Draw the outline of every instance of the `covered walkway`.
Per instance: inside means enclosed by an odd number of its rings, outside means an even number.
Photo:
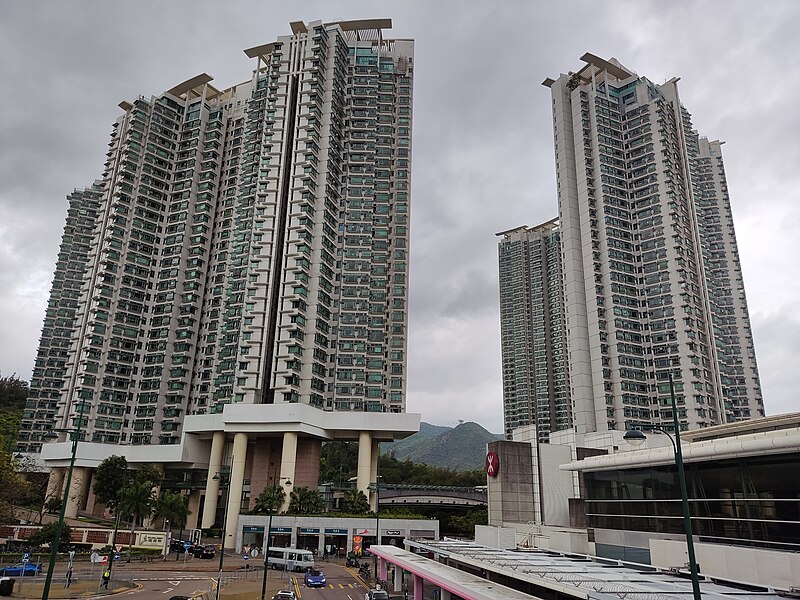
[[[379,578],[386,581],[391,591],[401,591],[403,570],[410,572],[413,580],[409,590],[409,600],[423,600],[423,582],[428,582],[439,589],[439,600],[450,600],[456,598],[467,600],[531,600],[531,596],[430,559],[390,545],[372,545],[369,551],[379,557]],[[389,582],[387,578],[389,564],[394,566],[394,580]]]

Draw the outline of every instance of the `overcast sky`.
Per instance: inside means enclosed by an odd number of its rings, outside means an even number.
[[[0,187],[0,372],[30,378],[66,210],[66,194],[101,175],[111,125],[120,113],[118,102],[159,93],[197,74],[207,71],[220,89],[250,78],[252,63],[241,51],[290,33],[288,22],[389,17],[395,22],[391,36],[416,39],[412,191],[412,243],[408,410],[437,425],[456,425],[458,420],[475,421],[495,432],[502,432],[502,413],[496,232],[524,224],[532,226],[557,216],[549,90],[539,84],[544,78],[580,68],[584,51],[611,58],[658,83],[679,75],[681,97],[701,135],[727,142],[723,148],[767,412],[771,414],[799,410],[792,373],[800,359],[800,317],[795,305],[800,298],[800,110],[800,79],[792,66],[798,55],[799,2],[530,1],[275,2],[271,1],[46,1],[0,0]]]

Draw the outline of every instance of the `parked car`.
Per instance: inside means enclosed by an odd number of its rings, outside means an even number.
[[[280,591],[272,597],[272,600],[297,600],[294,591],[287,591],[283,590],[285,591]]]
[[[195,558],[212,559],[216,556],[216,547],[213,545],[198,545],[193,548],[192,553]]]
[[[389,600],[389,594],[384,590],[378,589],[368,591],[365,595],[365,600]]]
[[[193,543],[188,541],[184,541],[173,539],[170,544],[170,552],[183,553],[188,550],[189,553],[191,553],[194,547]]]
[[[5,567],[0,571],[0,575],[9,577],[30,576],[41,573],[42,569],[42,564],[26,563],[21,563]]]
[[[305,576],[305,585],[309,587],[322,587],[326,585],[326,576],[320,570],[310,570],[306,571]]]

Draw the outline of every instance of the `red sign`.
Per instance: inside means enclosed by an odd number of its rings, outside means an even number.
[[[498,476],[500,464],[499,458],[496,452],[491,451],[486,454],[486,464],[485,469],[488,476],[493,477],[493,478]]]

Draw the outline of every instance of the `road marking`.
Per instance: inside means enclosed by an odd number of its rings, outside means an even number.
[[[174,586],[178,586],[179,585],[181,581],[179,580],[175,581],[173,580],[169,580],[169,583]]]
[[[161,593],[164,594],[165,594],[170,592],[174,590],[174,588],[170,588],[166,589],[166,590]]]

